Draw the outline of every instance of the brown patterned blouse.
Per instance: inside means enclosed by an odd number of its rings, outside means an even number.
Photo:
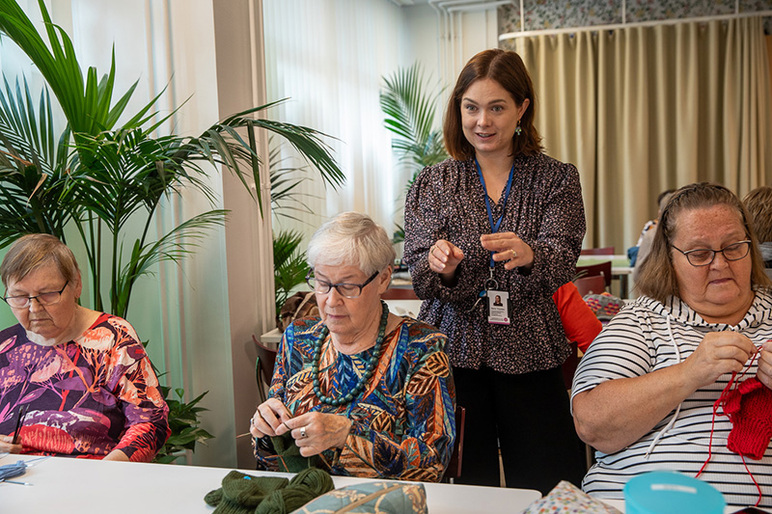
[[[534,250],[534,262],[531,269],[505,270],[503,261],[495,264],[494,275],[500,289],[509,292],[510,325],[498,325],[487,323],[487,301],[475,303],[489,276],[489,252],[481,247],[480,236],[491,232],[481,185],[473,159],[462,162],[451,159],[423,169],[408,193],[405,210],[405,241],[404,262],[409,266],[416,294],[424,300],[419,317],[447,334],[449,342],[446,350],[453,366],[476,369],[486,366],[504,373],[518,374],[549,369],[560,366],[569,353],[558,312],[551,296],[559,287],[572,279],[586,227],[578,172],[573,165],[562,163],[543,154],[517,156],[512,187],[499,231],[515,233]],[[438,239],[446,239],[460,248],[465,256],[457,268],[458,284],[451,288],[442,285],[438,275],[429,269],[427,257],[429,249]],[[494,221],[501,215],[502,207],[491,200]]]

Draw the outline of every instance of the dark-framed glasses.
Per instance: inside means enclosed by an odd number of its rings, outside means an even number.
[[[30,304],[34,298],[41,306],[47,306],[55,304],[59,302],[61,298],[61,295],[69,283],[69,279],[59,291],[45,292],[39,294],[35,296],[5,296],[1,298],[11,307],[19,309],[27,308]]]
[[[744,258],[749,254],[751,242],[750,240],[744,240],[729,245],[719,250],[707,249],[696,249],[685,251],[671,245],[676,250],[683,254],[691,265],[697,267],[706,266],[712,263],[717,253],[722,253],[724,257],[727,261],[736,261]]]
[[[335,288],[340,295],[347,298],[355,298],[360,296],[363,288],[373,281],[379,273],[379,271],[374,272],[363,284],[343,283],[333,284],[315,277],[313,274],[313,270],[310,270],[306,276],[306,281],[310,288],[317,293],[326,294],[330,292],[332,288]]]

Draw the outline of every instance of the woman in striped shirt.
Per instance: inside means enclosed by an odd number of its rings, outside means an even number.
[[[752,378],[762,383],[759,391],[768,397],[772,386],[772,295],[749,219],[738,198],[727,188],[713,184],[704,183],[688,185],[676,191],[662,214],[661,223],[637,285],[643,295],[621,311],[594,341],[576,371],[572,392],[572,410],[577,431],[582,439],[597,450],[597,462],[584,478],[583,489],[598,498],[621,499],[623,486],[630,478],[646,471],[668,469],[699,477],[720,490],[729,505],[746,506],[761,500],[762,506],[772,507],[772,451],[769,444],[772,417],[769,412],[760,412],[759,429],[746,432],[742,423],[730,421],[717,399],[735,389],[738,383]],[[743,422],[750,422],[753,412],[749,409],[740,413]],[[746,457],[736,454],[738,440]]]

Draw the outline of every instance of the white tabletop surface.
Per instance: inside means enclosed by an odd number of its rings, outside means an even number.
[[[214,511],[204,501],[205,494],[220,487],[222,479],[231,469],[190,466],[116,462],[56,457],[39,461],[28,468],[25,474],[14,479],[34,484],[30,486],[0,483],[0,510],[3,514],[56,512],[86,514],[157,513],[202,513]],[[425,483],[429,512],[437,514],[520,512],[542,495],[537,491],[516,489]],[[344,477],[333,477],[337,488],[369,480]],[[13,464],[19,459],[30,460],[30,456],[8,455],[0,459],[0,465]],[[254,470],[241,470],[245,473],[258,475],[262,473]]]

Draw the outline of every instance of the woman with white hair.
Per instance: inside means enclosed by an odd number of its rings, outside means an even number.
[[[339,215],[319,228],[310,241],[307,256],[311,269],[306,280],[315,293],[321,317],[297,320],[285,331],[278,353],[268,400],[258,406],[251,422],[258,464],[268,469],[277,469],[283,457],[264,437],[276,438],[290,434],[302,457],[318,456],[316,464],[332,474],[426,481],[439,481],[450,458],[455,436],[455,394],[448,358],[444,351],[446,337],[428,324],[391,314],[380,297],[389,287],[395,253],[385,230],[363,214],[348,212]]]

